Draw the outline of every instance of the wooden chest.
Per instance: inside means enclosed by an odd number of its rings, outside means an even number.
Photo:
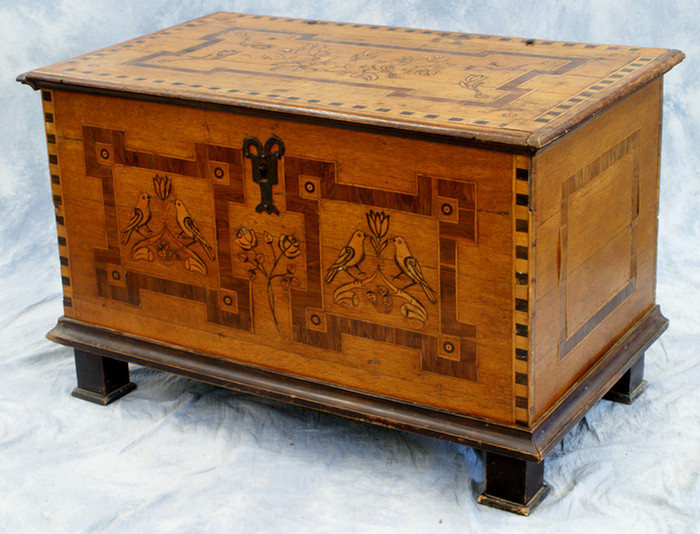
[[[642,384],[643,352],[668,325],[655,303],[655,271],[663,74],[684,57],[679,51],[546,41],[218,13],[20,76],[19,80],[41,90],[66,311],[49,338],[76,348],[77,396],[105,404],[131,390],[126,361],[192,377],[203,381],[383,425],[460,442],[486,451],[486,488],[479,501],[526,514],[544,496],[543,459],[587,410],[606,394],[629,402]]]

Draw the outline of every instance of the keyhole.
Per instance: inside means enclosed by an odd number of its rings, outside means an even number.
[[[267,176],[266,178],[267,171],[267,167],[264,165],[260,165],[258,168],[258,174],[262,182],[263,181],[267,181]]]

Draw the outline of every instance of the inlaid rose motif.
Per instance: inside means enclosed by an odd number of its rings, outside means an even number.
[[[262,278],[265,282],[265,287],[269,306],[275,326],[279,332],[276,310],[276,300],[273,282],[286,292],[293,286],[299,286],[301,282],[298,277],[294,275],[297,267],[289,261],[298,257],[302,252],[300,244],[294,235],[284,234],[277,236],[273,236],[266,230],[262,231],[260,242],[253,228],[240,227],[236,233],[234,241],[242,251],[237,256],[239,262],[246,264],[248,278],[252,282]]]
[[[237,231],[235,242],[244,250],[251,250],[257,246],[257,237],[254,230],[242,227]]]
[[[283,235],[279,237],[278,246],[286,258],[293,259],[301,254],[301,249],[297,240],[295,236]]]

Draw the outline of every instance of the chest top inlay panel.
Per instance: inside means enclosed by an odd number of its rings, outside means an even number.
[[[33,79],[123,92],[256,108],[377,125],[395,124],[402,128],[537,148],[562,135],[572,123],[578,123],[602,110],[606,105],[661,74],[683,57],[673,50],[534,40],[412,29],[222,13],[217,13],[33,72]]]

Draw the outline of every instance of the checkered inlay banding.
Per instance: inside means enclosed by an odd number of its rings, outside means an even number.
[[[63,299],[65,314],[69,315],[73,305],[73,291],[71,281],[69,256],[62,188],[60,166],[60,159],[58,153],[57,133],[56,128],[53,91],[48,90],[42,90],[42,101],[45,123],[49,170],[51,182],[52,197],[55,209],[55,217],[57,229],[61,275],[61,281],[64,295]]]
[[[523,156],[517,156],[515,165],[514,222],[514,262],[515,266],[514,281],[515,286],[514,317],[515,346],[514,357],[514,408],[515,420],[517,424],[525,425],[529,424],[529,343],[530,331],[529,298],[530,254],[529,231],[530,227],[529,206],[529,183],[530,175],[528,158]]]

